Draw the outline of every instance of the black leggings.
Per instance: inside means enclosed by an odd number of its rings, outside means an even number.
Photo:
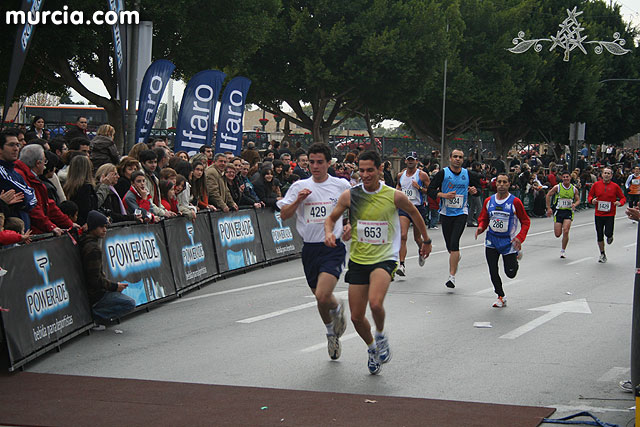
[[[468,215],[464,214],[463,215],[453,216],[440,215],[441,226],[447,249],[450,252],[455,251],[459,251],[459,242],[465,228]]]
[[[502,285],[502,281],[499,274],[498,259],[499,261],[500,254],[498,250],[494,248],[486,247],[485,250],[486,259],[488,264],[491,280],[493,284],[495,292],[498,296],[504,297],[505,296]],[[516,275],[519,267],[517,257],[517,253],[511,253],[506,255],[502,255],[505,273],[510,278],[514,278]]]
[[[609,238],[613,236],[614,228],[614,220],[615,220],[614,216],[595,216],[595,225],[597,236],[597,242],[603,242],[605,234]]]

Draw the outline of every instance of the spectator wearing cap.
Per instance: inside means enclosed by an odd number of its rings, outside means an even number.
[[[43,174],[47,161],[42,147],[37,144],[32,144],[24,147],[20,153],[20,160],[15,161],[15,169],[21,175],[24,180],[35,192],[37,203],[29,212],[30,226],[34,234],[39,234],[51,232],[58,236],[62,234],[64,229],[68,229],[75,225],[67,216],[62,213],[54,201],[50,199],[47,190],[45,186],[38,177]]]
[[[86,286],[94,320],[99,324],[103,325],[121,317],[135,309],[136,304],[134,299],[121,293],[128,287],[128,283],[111,281],[107,279],[103,269],[103,257],[101,241],[106,235],[108,221],[107,217],[98,211],[92,210],[87,217],[87,232],[80,237],[78,242],[80,249]]]

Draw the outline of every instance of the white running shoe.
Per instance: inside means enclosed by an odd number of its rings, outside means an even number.
[[[337,301],[341,311],[335,312],[334,310],[330,311],[330,315],[332,320],[333,328],[335,335],[339,338],[344,334],[347,325],[345,319],[345,308],[344,304],[342,300],[338,298]]]
[[[633,393],[633,386],[630,380],[624,380],[619,382],[619,387],[624,391],[629,393]]]
[[[418,262],[420,267],[423,267],[425,264],[426,258],[425,258],[421,255],[419,253]]]
[[[560,258],[564,259],[565,257],[566,259],[565,250],[561,250],[560,253]]]
[[[373,349],[368,349],[368,367],[369,371],[372,375],[376,375],[380,372],[382,368],[382,364],[378,356],[377,350],[375,348]]]
[[[398,276],[405,277],[405,266],[402,264],[400,264],[396,271],[398,275]]]
[[[607,258],[605,254],[603,253],[602,253],[599,258],[598,262],[601,263],[605,263],[607,262]]]
[[[389,345],[387,335],[376,337],[376,348],[379,359],[381,363],[388,363],[391,359],[391,353]]]
[[[506,307],[507,303],[506,297],[502,297],[498,296],[497,301],[491,306],[497,308],[502,308]]]
[[[340,357],[341,353],[341,349],[340,342],[339,338],[335,335],[328,335],[327,333],[328,347],[328,351],[329,355],[332,360],[336,360]]]

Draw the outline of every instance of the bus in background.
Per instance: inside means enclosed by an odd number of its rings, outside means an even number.
[[[67,126],[75,124],[78,116],[82,116],[88,118],[88,127],[89,131],[93,131],[102,124],[108,123],[107,114],[104,108],[93,105],[69,104],[63,104],[56,106],[44,106],[24,105],[25,123],[30,124],[35,116],[40,116],[44,118],[46,127],[54,134],[63,134]]]

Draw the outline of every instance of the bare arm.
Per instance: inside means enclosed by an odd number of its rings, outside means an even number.
[[[325,232],[325,245],[331,247],[336,247],[336,238],[333,232],[336,222],[340,220],[345,210],[350,207],[350,190],[345,190],[340,196],[336,205],[334,209],[324,222]]]
[[[431,244],[431,240],[428,235],[425,223],[420,213],[413,203],[409,201],[406,195],[398,191],[396,191],[394,195],[394,202],[397,208],[401,209],[409,214],[412,220],[414,225],[419,231],[423,238],[423,244],[420,249],[420,253],[424,258],[428,257],[432,247]]]

